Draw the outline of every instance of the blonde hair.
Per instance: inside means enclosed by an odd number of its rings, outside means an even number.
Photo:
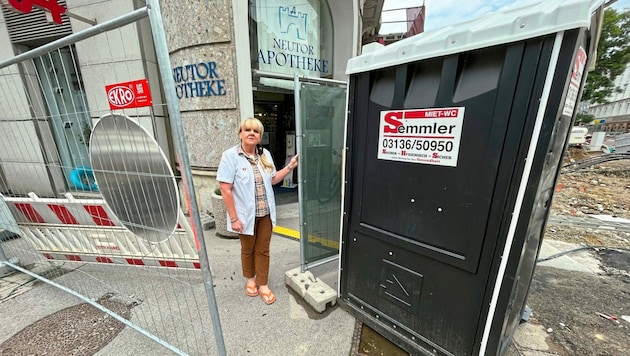
[[[257,129],[260,133],[261,139],[264,132],[264,127],[261,121],[253,117],[249,117],[241,122],[239,129],[239,134],[245,129]],[[265,171],[270,172],[274,169],[273,164],[270,162],[265,154],[260,154],[260,160],[262,164]]]

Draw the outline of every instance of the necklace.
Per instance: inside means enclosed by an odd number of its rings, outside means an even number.
[[[241,149],[247,157],[248,156],[252,156],[252,155],[251,155],[246,151],[242,145],[241,143]],[[257,156],[256,149],[253,150],[253,156],[256,156]]]
[[[247,153],[241,144],[241,149],[246,159],[253,163],[257,163],[259,156],[255,150],[253,156]]]

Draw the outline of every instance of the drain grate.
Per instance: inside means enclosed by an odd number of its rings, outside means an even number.
[[[351,356],[370,356],[372,355],[403,356],[411,355],[378,333],[368,326],[357,319],[355,325],[352,342]]]
[[[59,311],[43,318],[21,330],[0,345],[0,355],[93,355],[114,339],[125,325],[103,312],[89,304],[83,303]],[[129,319],[131,310],[123,303],[109,299],[99,300],[101,305],[122,316]]]

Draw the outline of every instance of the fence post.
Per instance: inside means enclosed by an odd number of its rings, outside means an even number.
[[[4,262],[8,262],[15,265],[19,263],[18,259],[17,258],[13,258],[9,260],[8,261],[2,247],[2,243],[0,240],[0,278],[6,276],[15,272],[15,270],[11,267]]]
[[[11,223],[12,218],[7,206],[1,193],[0,195],[0,278],[15,272],[13,268],[7,265],[6,266],[6,262],[13,264],[18,264],[19,262],[17,258],[13,258],[8,261],[4,252],[2,244],[3,232],[9,232],[14,233],[10,230],[6,230],[9,224],[15,223],[14,219]]]
[[[188,202],[193,224],[193,230],[197,236],[200,247],[198,252],[201,269],[211,314],[216,342],[219,355],[224,356],[226,352],[214,290],[212,277],[202,228],[190,166],[189,158],[182,125],[179,104],[175,91],[175,83],[171,71],[171,66],[161,12],[158,0],[148,0],[149,16],[158,64],[164,90],[172,132],[172,137],[177,149],[177,158],[188,198]]]

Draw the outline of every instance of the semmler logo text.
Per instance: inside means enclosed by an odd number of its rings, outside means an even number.
[[[448,166],[457,166],[457,162],[465,109],[464,107],[442,108],[381,111],[379,136],[378,159],[415,163]]]

